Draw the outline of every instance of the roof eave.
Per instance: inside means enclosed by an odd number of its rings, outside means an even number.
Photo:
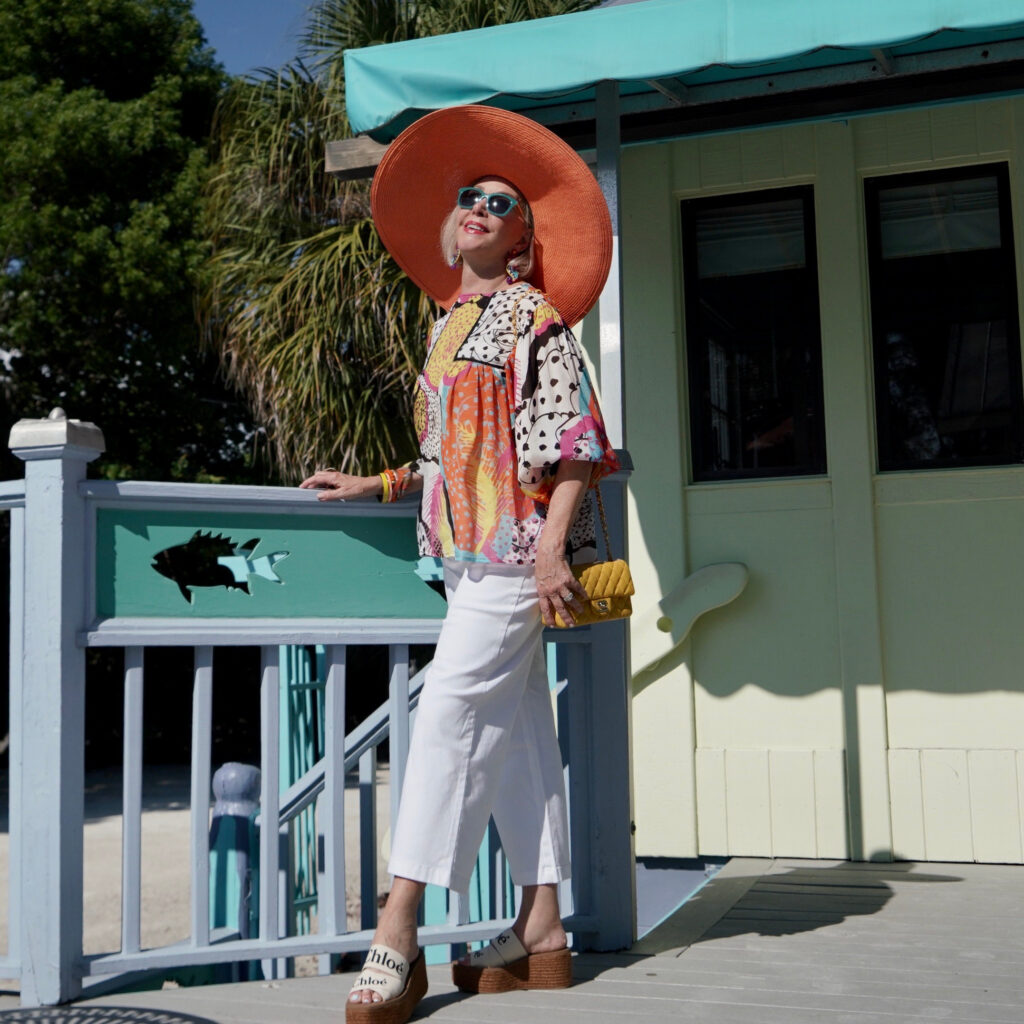
[[[623,145],[691,135],[738,130],[776,123],[816,120],[824,117],[855,116],[892,108],[1024,92],[1024,40],[1013,40],[895,57],[885,50],[876,51],[872,59],[816,68],[751,75],[708,84],[689,85],[685,79],[651,80],[645,89],[623,95],[620,100]],[[593,97],[584,96],[573,102],[538,100],[536,105],[518,110],[546,125],[579,150],[593,147],[595,110]],[[342,179],[370,178],[386,146],[364,136],[327,143],[327,170]]]

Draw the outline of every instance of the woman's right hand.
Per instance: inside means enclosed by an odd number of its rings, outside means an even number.
[[[300,488],[321,490],[317,500],[323,501],[344,500],[363,497],[377,496],[382,493],[382,483],[379,476],[357,476],[330,469],[324,469],[316,472],[301,483]]]

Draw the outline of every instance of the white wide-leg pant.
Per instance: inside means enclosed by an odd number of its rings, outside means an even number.
[[[542,623],[532,568],[445,560],[445,578],[449,607],[419,701],[389,865],[390,874],[466,892],[489,818],[493,814],[514,883],[524,885],[557,882],[569,876],[569,846],[563,775],[541,642]]]

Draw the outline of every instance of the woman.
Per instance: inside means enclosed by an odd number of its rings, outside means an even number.
[[[420,489],[419,552],[442,560],[449,607],[419,703],[389,867],[395,879],[364,968],[347,1003],[348,1023],[405,1021],[426,989],[425,963],[417,943],[416,914],[426,882],[465,892],[490,815],[495,820],[515,883],[522,886],[521,908],[513,928],[452,968],[456,985],[468,991],[565,986],[571,982],[571,963],[557,903],[557,885],[570,871],[562,770],[541,646],[541,629],[558,615],[570,623],[583,592],[569,564],[595,560],[593,512],[585,490],[617,467],[578,347],[566,324],[580,321],[598,297],[610,264],[611,232],[606,206],[593,176],[575,152],[536,122],[489,107],[464,107],[435,112],[414,123],[390,146],[375,176],[372,199],[375,222],[386,246],[412,280],[449,310],[433,328],[414,406],[422,457],[408,465],[366,478],[322,470],[303,482],[327,501],[374,495],[387,502]]]

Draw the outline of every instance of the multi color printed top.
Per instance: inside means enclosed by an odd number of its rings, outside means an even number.
[[[618,467],[577,341],[543,293],[523,282],[492,294],[462,295],[434,327],[415,397],[415,423],[420,445],[420,459],[382,474],[385,501],[395,500],[407,490],[413,472],[423,476],[423,490],[417,529],[420,555],[476,562],[534,564],[559,459],[593,462],[590,486]],[[567,557],[577,563],[596,558],[593,505],[584,501],[567,538]]]

